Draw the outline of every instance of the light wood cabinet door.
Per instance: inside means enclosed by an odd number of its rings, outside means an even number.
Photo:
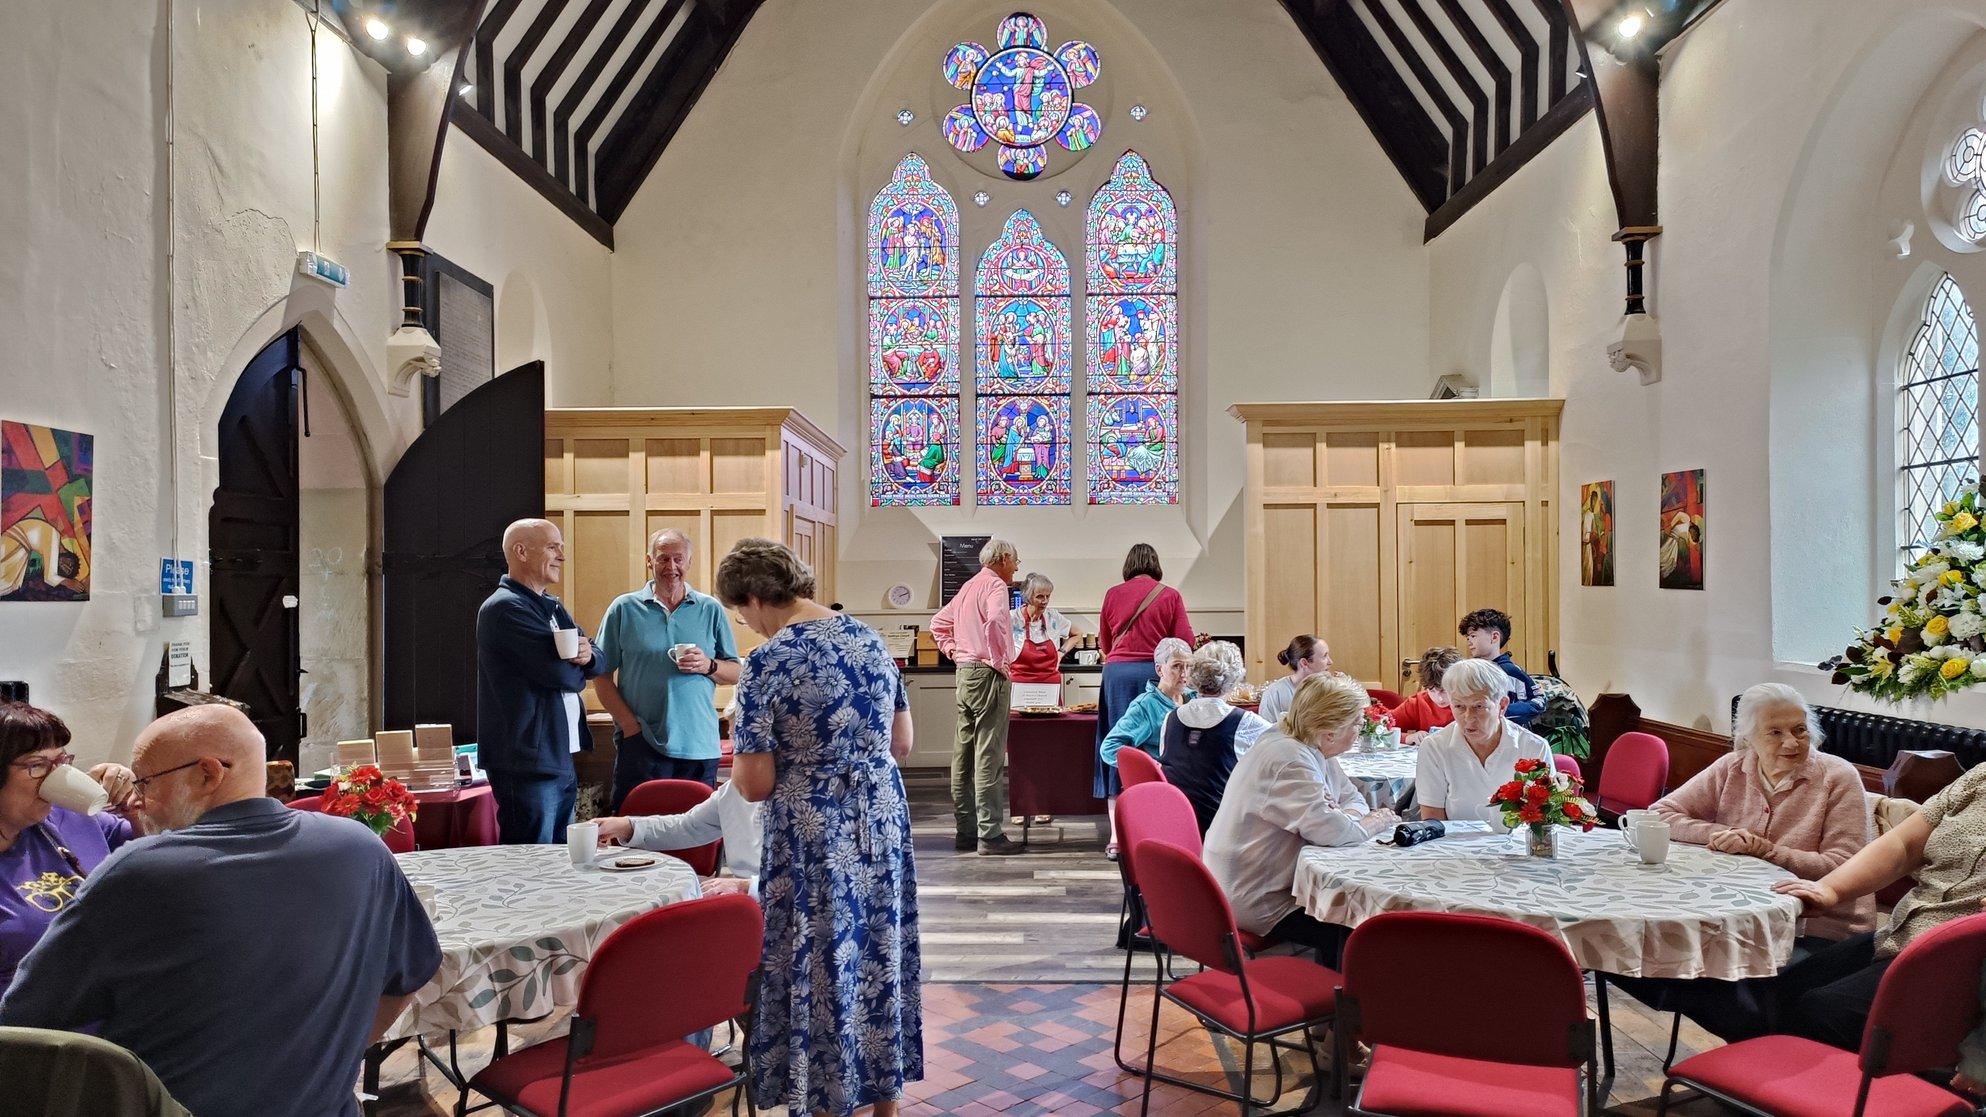
[[[1400,661],[1394,688],[1404,693],[1418,688],[1413,682],[1414,667],[1424,648],[1463,644],[1456,627],[1460,618],[1476,608],[1495,606],[1518,620],[1510,651],[1522,663],[1527,634],[1521,626],[1526,610],[1524,569],[1524,506],[1520,503],[1400,504],[1398,518],[1400,569]]]

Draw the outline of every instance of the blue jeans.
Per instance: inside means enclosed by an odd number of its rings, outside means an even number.
[[[614,737],[616,748],[613,783],[608,814],[618,815],[626,797],[634,788],[645,782],[662,779],[680,779],[697,781],[715,789],[719,759],[696,760],[673,757],[659,753],[643,738],[626,738],[616,731]]]
[[[570,770],[561,775],[544,775],[529,773],[490,772],[491,791],[496,802],[501,844],[561,844],[565,842],[567,827],[573,817],[577,791],[576,775]]]

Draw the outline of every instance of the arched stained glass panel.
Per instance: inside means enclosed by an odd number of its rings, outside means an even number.
[[[1900,546],[1908,555],[1936,540],[1938,529],[1935,513],[1977,475],[1980,443],[1978,354],[1979,342],[1973,314],[1953,279],[1947,274],[1935,286],[1899,371],[1899,429]]]
[[[1070,272],[1065,256],[1044,234],[1036,218],[1024,209],[1016,211],[980,259],[975,278],[977,502],[983,506],[1071,504],[1070,428],[1071,346]]]
[[[958,505],[959,501],[959,313],[958,210],[947,192],[931,180],[926,162],[913,152],[900,162],[892,179],[876,196],[869,213],[868,252],[871,503],[876,506]]]
[[[1088,486],[1090,504],[1172,504],[1178,501],[1178,415],[1177,215],[1170,194],[1154,180],[1145,159],[1133,150],[1120,158],[1109,181],[1093,196],[1086,218]]]

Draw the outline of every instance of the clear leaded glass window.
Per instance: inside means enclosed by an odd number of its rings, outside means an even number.
[[[1976,126],[1968,128],[1955,139],[1947,150],[1943,163],[1944,188],[1937,192],[1943,203],[1954,206],[1949,212],[1953,227],[1964,240],[1976,244],[1986,241],[1986,130]]]
[[[1977,476],[1980,439],[1979,416],[1978,336],[1973,314],[1953,279],[1947,274],[1935,286],[1899,371],[1901,428],[1899,432],[1900,546],[1907,554],[1933,541],[1938,530],[1933,514]]]
[[[913,152],[901,160],[890,183],[877,194],[869,213],[868,253],[871,503],[875,506],[957,505],[960,501],[959,455],[959,311],[958,210],[949,194],[931,180],[926,162]]]

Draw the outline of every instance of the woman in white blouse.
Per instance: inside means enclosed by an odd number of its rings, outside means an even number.
[[[1391,828],[1400,820],[1389,810],[1371,810],[1334,758],[1353,746],[1368,698],[1358,682],[1341,675],[1317,675],[1299,685],[1288,712],[1256,741],[1235,767],[1219,809],[1205,837],[1203,859],[1228,896],[1240,929],[1316,948],[1327,964],[1334,963],[1346,929],[1321,922],[1304,913],[1293,894],[1297,858],[1305,845],[1354,845]]]
[[[1508,676],[1490,660],[1464,659],[1446,669],[1441,683],[1456,721],[1421,740],[1417,759],[1415,794],[1423,820],[1475,820],[1503,829],[1500,812],[1488,805],[1492,792],[1515,777],[1515,763],[1521,759],[1539,759],[1549,768],[1554,761],[1546,741],[1503,716],[1509,702]]]

